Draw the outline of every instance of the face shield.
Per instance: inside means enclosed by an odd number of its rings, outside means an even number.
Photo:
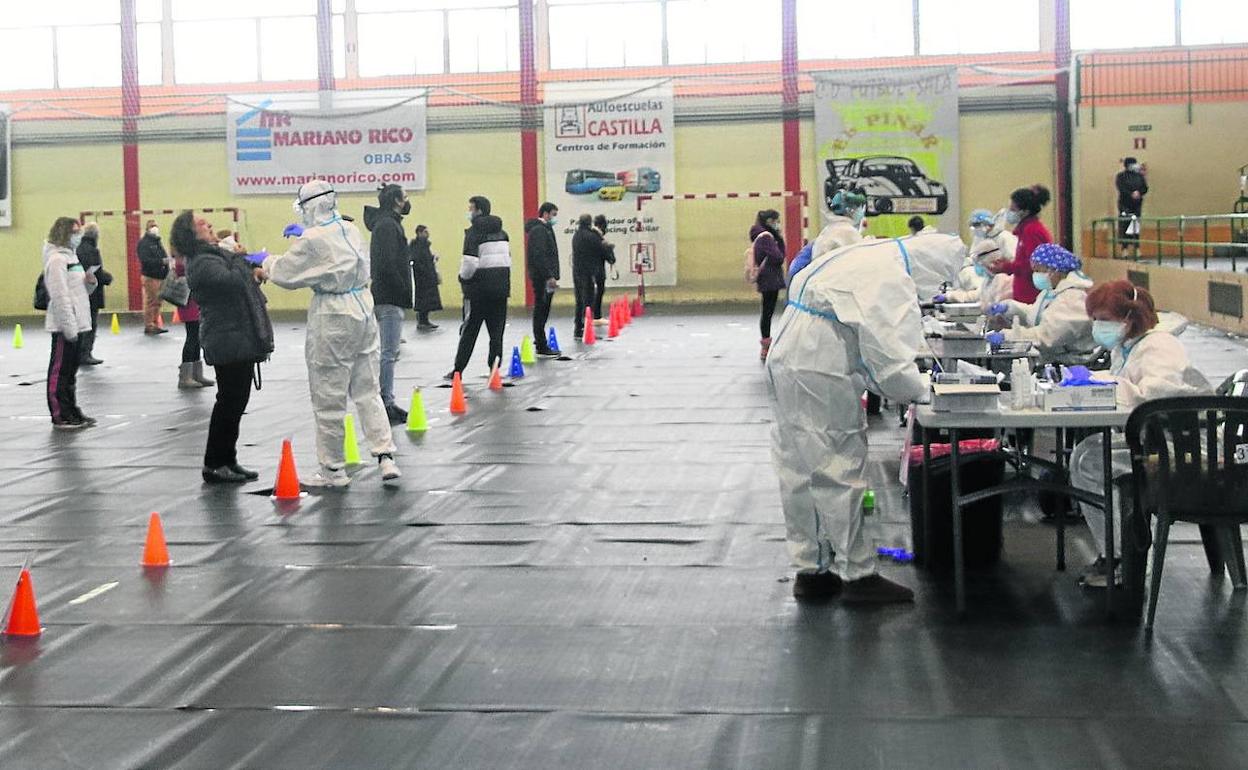
[[[300,216],[304,226],[314,226],[327,223],[336,217],[336,193],[330,184],[322,180],[314,180],[302,186],[294,203],[295,213]]]

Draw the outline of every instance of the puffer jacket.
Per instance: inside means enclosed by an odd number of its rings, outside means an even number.
[[[527,269],[529,277],[534,286],[540,287],[552,278],[558,280],[560,276],[560,270],[558,244],[552,227],[542,218],[531,218],[525,222],[527,261]]]
[[[86,274],[74,251],[66,247],[44,242],[43,247],[44,281],[48,294],[48,307],[45,319],[45,330],[61,334],[69,340],[75,340],[80,333],[91,331],[91,315],[89,295],[85,283]]]
[[[162,244],[160,237],[149,234],[145,234],[140,240],[137,247],[137,254],[140,264],[141,276],[162,280],[168,275],[168,254]]]
[[[459,275],[466,299],[504,299],[510,295],[510,280],[511,258],[508,234],[502,229],[502,219],[490,214],[479,214],[474,218],[470,227],[465,230],[463,253]]]
[[[194,256],[188,259],[186,272],[192,298],[198,303],[200,310],[200,338],[205,360],[209,365],[257,363],[267,360],[274,349],[273,329],[266,310],[267,300],[253,277],[253,267],[241,256],[222,250],[211,244],[200,242]]]
[[[371,290],[375,304],[393,305],[402,308],[412,308],[413,280],[408,253],[408,245],[400,215],[392,210],[387,211],[370,206],[364,206],[364,224],[371,231],[370,247],[370,264]]]
[[[783,239],[779,234],[760,224],[755,224],[750,229],[749,236],[753,244],[755,265],[759,268],[755,287],[759,293],[778,291],[785,287],[785,279],[783,270],[785,247]],[[769,233],[769,236],[758,237],[764,233]]]

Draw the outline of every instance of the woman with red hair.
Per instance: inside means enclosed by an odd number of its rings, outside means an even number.
[[[1154,302],[1148,291],[1122,279],[1097,286],[1087,296],[1086,309],[1093,322],[1092,334],[1097,343],[1111,351],[1111,368],[1108,374],[1116,381],[1118,406],[1122,409],[1133,409],[1148,400],[1170,397],[1209,394],[1212,389],[1202,374],[1194,368],[1183,346],[1173,334],[1157,328],[1158,318]],[[1078,443],[1071,456],[1071,480],[1075,487],[1097,493],[1103,492],[1103,456],[1101,435],[1097,434]],[[1109,570],[1105,562],[1104,515],[1102,509],[1079,503],[1098,550],[1098,559],[1079,580],[1085,587],[1104,588]],[[1112,447],[1113,476],[1117,478],[1131,473],[1130,455],[1123,436],[1116,434]],[[1115,528],[1121,532],[1122,494],[1114,496]],[[1098,379],[1105,379],[1104,373],[1097,373]]]

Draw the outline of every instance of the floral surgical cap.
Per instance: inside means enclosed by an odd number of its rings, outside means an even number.
[[[1058,244],[1048,243],[1039,246],[1034,250],[1030,258],[1031,263],[1043,266],[1057,272],[1068,273],[1080,270],[1082,266],[1080,258]]]

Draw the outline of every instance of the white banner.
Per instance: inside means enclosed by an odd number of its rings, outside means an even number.
[[[12,222],[11,201],[11,167],[12,163],[11,142],[11,114],[8,105],[0,104],[0,227],[10,227]]]
[[[674,115],[671,85],[646,81],[600,81],[583,83],[557,82],[545,85],[545,155],[546,199],[558,206],[560,223],[556,228],[566,285],[571,284],[571,240],[579,214],[606,215],[610,226],[605,239],[615,245],[619,278],[608,277],[608,285],[635,286],[639,267],[648,285],[675,285],[677,278],[675,216],[674,202],[655,199],[638,211],[637,196],[661,196],[675,191]]]
[[[346,91],[227,96],[227,141],[231,194],[293,194],[301,184],[315,178],[325,179],[342,192],[374,191],[384,183],[397,183],[409,191],[425,189],[427,157],[426,132],[427,105],[425,92],[378,91]]]
[[[947,233],[960,233],[958,169],[958,83],[956,67],[813,73],[816,84],[815,107],[816,156],[820,207],[826,217],[831,196],[840,186],[860,187],[868,198],[868,214],[891,214],[870,219],[869,233],[879,236],[907,235],[906,223],[914,214],[923,217],[927,224]]]

